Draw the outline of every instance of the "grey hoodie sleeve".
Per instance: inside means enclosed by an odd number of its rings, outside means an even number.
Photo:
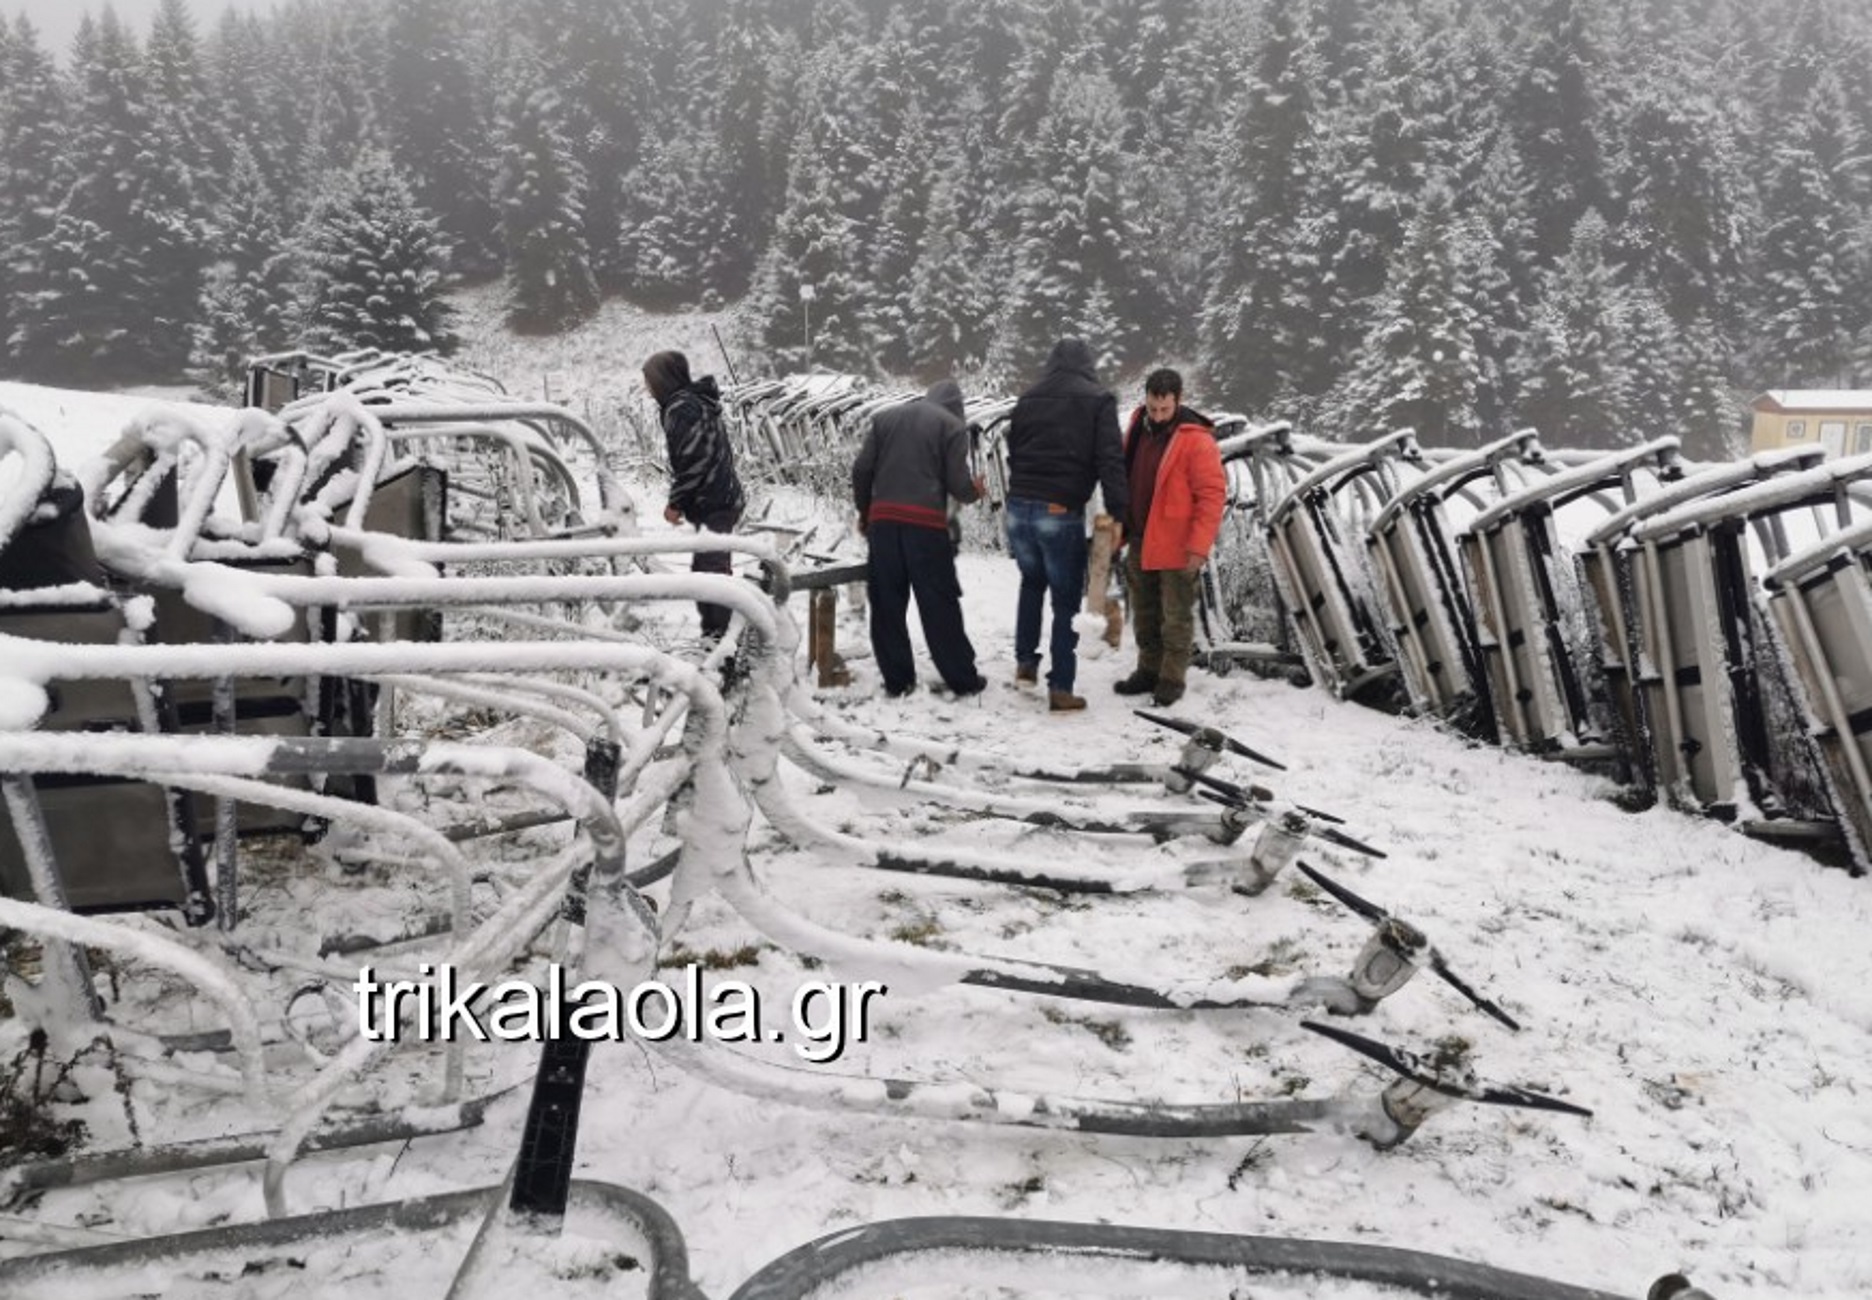
[[[1115,397],[1107,392],[1098,403],[1094,436],[1094,462],[1101,489],[1105,513],[1120,521],[1126,517],[1128,504],[1128,484]]]
[[[852,470],[852,484],[853,498],[860,520],[866,519],[872,499],[878,449],[878,436],[876,424],[874,419],[867,427],[867,432]]]
[[[942,444],[944,484],[948,495],[966,505],[980,498],[969,471],[968,457],[970,437],[966,427],[949,429],[944,432]]]

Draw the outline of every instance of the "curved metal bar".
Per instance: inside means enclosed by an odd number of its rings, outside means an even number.
[[[1712,467],[1690,475],[1611,514],[1585,540],[1585,546],[1597,548],[1615,540],[1637,522],[1666,513],[1687,502],[1716,495],[1773,476],[1807,470],[1824,460],[1824,448],[1813,446],[1765,452],[1740,462]]]
[[[0,896],[0,924],[37,936],[126,954],[180,975],[222,1007],[228,1018],[245,1086],[255,1098],[267,1096],[258,1020],[251,1006],[223,970],[201,954],[161,936],[100,919]],[[5,757],[0,753],[0,770],[13,771]],[[0,733],[0,749],[10,738]]]
[[[8,409],[0,408],[0,459],[12,453],[21,459],[22,471],[0,502],[0,551],[4,551],[28,521],[42,498],[52,485],[57,471],[57,466],[48,441],[38,430]]]
[[[502,1189],[484,1188],[414,1199],[222,1227],[153,1238],[0,1260],[0,1283],[21,1285],[114,1270],[136,1269],[220,1252],[239,1253],[298,1246],[323,1239],[337,1241],[373,1231],[399,1235],[441,1229],[485,1211]],[[626,1221],[649,1252],[649,1300],[707,1300],[691,1278],[686,1243],[674,1219],[660,1205],[643,1194],[608,1183],[576,1179],[570,1184],[573,1203]]]
[[[1463,529],[1465,533],[1484,533],[1532,506],[1541,505],[1555,508],[1598,489],[1610,481],[1627,479],[1631,472],[1651,461],[1661,473],[1682,470],[1677,456],[1680,440],[1674,436],[1666,436],[1626,450],[1603,455],[1585,463],[1567,468],[1502,499],[1480,513]]]
[[[1872,454],[1825,462],[1807,470],[1783,474],[1730,491],[1710,501],[1690,500],[1662,514],[1651,517],[1629,530],[1633,540],[1662,539],[1687,528],[1697,527],[1718,518],[1746,518],[1802,506],[1812,498],[1836,493],[1850,484],[1872,478]]]
[[[551,403],[516,402],[441,404],[432,405],[405,401],[393,401],[375,408],[382,420],[397,423],[473,420],[547,420],[564,427],[573,437],[584,443],[593,456],[602,509],[613,516],[628,516],[634,513],[634,504],[620,483],[610,463],[609,450],[591,427],[568,409]]]
[[[1392,519],[1419,499],[1431,495],[1441,499],[1453,494],[1474,478],[1494,470],[1504,460],[1515,459],[1530,463],[1543,463],[1547,457],[1534,429],[1524,429],[1473,451],[1456,456],[1435,466],[1418,479],[1401,487],[1379,511],[1368,531],[1374,534],[1388,525]]]
[[[1446,1256],[1377,1245],[1066,1222],[975,1217],[929,1217],[892,1220],[843,1229],[800,1247],[763,1267],[734,1292],[729,1300],[803,1300],[836,1287],[839,1295],[885,1294],[907,1280],[888,1275],[892,1264],[913,1268],[922,1280],[939,1258],[945,1279],[964,1273],[969,1258],[1036,1258],[1053,1271],[1069,1260],[1106,1262],[1122,1273],[1123,1295],[1155,1290],[1137,1271],[1170,1264],[1240,1275],[1316,1275],[1393,1287],[1440,1300],[1623,1300],[1620,1296]],[[1075,1294],[1103,1290],[1080,1269],[1072,1273]],[[863,1270],[863,1281],[849,1275]]]
[[[703,533],[693,536],[654,537],[644,536],[591,538],[574,541],[541,539],[498,542],[433,542],[396,538],[334,526],[329,530],[331,542],[361,548],[369,546],[386,559],[453,565],[481,562],[566,561],[726,552],[748,556],[760,562],[769,596],[777,603],[785,602],[792,588],[789,567],[769,540],[732,534]]]
[[[1336,490],[1335,480],[1378,471],[1386,459],[1421,460],[1421,454],[1416,448],[1414,430],[1400,429],[1384,435],[1369,443],[1346,452],[1312,469],[1291,484],[1284,495],[1267,509],[1267,520],[1271,526],[1290,513],[1315,489]]]

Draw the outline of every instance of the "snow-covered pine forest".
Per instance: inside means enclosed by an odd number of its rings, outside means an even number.
[[[738,306],[747,367],[783,372],[810,362],[875,375],[952,371],[1003,387],[1025,377],[1053,337],[1083,333],[1125,372],[1167,359],[1184,364],[1205,401],[1339,435],[1409,424],[1433,445],[1469,445],[1529,423],[1553,445],[1605,446],[1670,433],[1704,457],[1730,449],[1745,395],[1769,387],[1846,385],[1862,377],[1872,339],[1871,171],[1872,11],[1851,0],[990,0],[304,0],[203,25],[187,0],[166,0],[148,32],[128,29],[105,8],[55,51],[22,19],[0,30],[0,362],[10,377],[91,385],[192,379],[213,391],[247,353],[291,347],[448,348],[450,283],[503,280],[515,329],[562,331],[617,296],[649,308]]]

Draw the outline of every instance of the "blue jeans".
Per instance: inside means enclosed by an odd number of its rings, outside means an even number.
[[[1052,616],[1049,669],[1046,678],[1049,689],[1070,693],[1075,682],[1077,633],[1072,624],[1082,605],[1088,557],[1083,510],[1070,510],[1038,500],[1011,497],[1007,500],[1009,545],[1021,575],[1016,619],[1015,652],[1018,665],[1037,665],[1043,605],[1050,597]]]

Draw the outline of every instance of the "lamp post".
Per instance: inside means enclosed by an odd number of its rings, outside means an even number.
[[[812,349],[810,325],[810,305],[815,297],[815,288],[811,283],[801,282],[799,289],[799,294],[802,305],[806,359],[806,364],[809,369],[812,363]]]

